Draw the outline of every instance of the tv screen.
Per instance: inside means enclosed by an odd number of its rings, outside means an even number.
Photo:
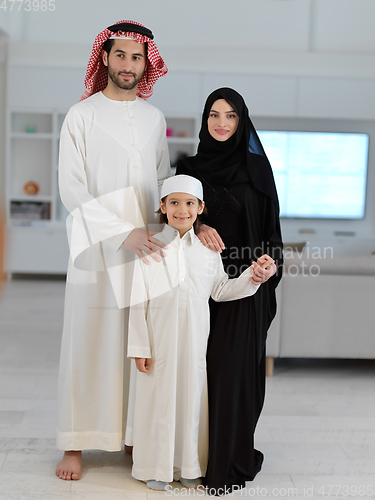
[[[361,133],[350,133],[279,131],[259,130],[258,134],[272,166],[279,197],[281,217],[292,218],[347,219],[363,219],[365,214],[366,187],[369,139],[369,135]]]

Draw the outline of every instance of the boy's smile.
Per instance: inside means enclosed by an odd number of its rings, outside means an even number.
[[[188,231],[191,229],[198,215],[202,213],[204,208],[204,201],[201,205],[199,201],[195,196],[185,193],[173,193],[168,195],[164,203],[160,202],[160,206],[162,213],[167,214],[168,224],[179,231],[181,237]]]

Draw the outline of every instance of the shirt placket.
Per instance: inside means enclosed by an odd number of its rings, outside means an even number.
[[[128,125],[129,133],[130,159],[130,171],[129,175],[131,184],[133,187],[138,200],[145,200],[143,172],[141,167],[142,161],[140,150],[137,139],[137,136],[134,106],[129,104],[129,101],[123,101],[123,108],[126,121]],[[145,226],[147,226],[147,216],[146,211],[142,209],[144,203],[139,203],[140,206]]]
[[[188,289],[186,271],[186,262],[184,248],[185,243],[180,239],[179,246],[179,305],[180,309],[186,310],[187,300],[187,291]]]
[[[128,123],[130,140],[131,158],[131,163],[132,177],[139,181],[140,179],[140,164],[139,153],[137,147],[136,138],[136,134],[134,126],[134,122],[133,111],[129,105],[129,101],[123,101],[123,107],[127,123]]]

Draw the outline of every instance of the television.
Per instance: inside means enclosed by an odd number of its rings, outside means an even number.
[[[366,190],[369,147],[369,133],[347,132],[295,130],[261,130],[257,132],[272,166],[280,203],[280,216],[284,218],[319,219],[335,219],[358,220],[365,218]]]

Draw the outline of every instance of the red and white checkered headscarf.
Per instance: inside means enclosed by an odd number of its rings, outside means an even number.
[[[156,81],[168,72],[168,68],[161,57],[154,41],[150,38],[139,33],[131,32],[121,32],[123,31],[112,32],[107,28],[96,37],[94,42],[91,56],[88,65],[85,78],[84,83],[86,89],[80,100],[81,101],[94,94],[105,89],[108,82],[108,71],[102,60],[102,48],[106,40],[113,36],[127,36],[132,38],[142,44],[147,42],[147,54],[148,62],[143,76],[138,85],[138,90],[137,95],[147,100],[153,93],[153,87]],[[133,21],[128,20],[124,21],[120,21],[114,24],[129,23],[144,27],[142,24]]]

